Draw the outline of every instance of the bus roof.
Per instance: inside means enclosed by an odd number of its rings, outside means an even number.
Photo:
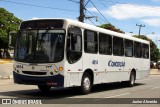
[[[103,33],[119,37],[135,41],[140,42],[147,44],[149,44],[149,41],[144,40],[136,38],[137,37],[132,37],[128,35],[121,33],[116,32],[102,28],[94,26],[95,25],[91,25],[77,21],[69,19],[59,18],[36,18],[38,19],[33,19],[24,21],[24,22],[28,21],[41,20],[64,20],[66,24],[67,23],[69,25],[79,26],[80,27],[85,29],[92,30],[94,31]]]

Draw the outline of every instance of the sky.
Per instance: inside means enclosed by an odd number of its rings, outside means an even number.
[[[152,39],[160,48],[160,41],[159,43],[160,37],[160,0],[84,0],[85,8],[85,13],[86,17],[94,17],[89,19],[85,19],[85,23],[91,24],[96,26],[101,24],[110,23],[115,26],[115,27],[120,29],[130,36],[135,34],[138,35],[139,30],[139,26],[135,26],[138,25],[144,25],[146,26],[141,28],[141,34],[145,35],[149,38]],[[0,0],[0,7],[4,8],[8,11],[12,13],[17,17],[23,20],[26,20],[36,18],[66,18],[76,20],[79,15],[79,1],[81,0]]]

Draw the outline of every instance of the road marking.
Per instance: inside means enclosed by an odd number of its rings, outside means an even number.
[[[122,96],[130,94],[131,93],[125,93],[123,94],[115,95],[107,97],[103,97],[106,98],[112,98]]]
[[[156,87],[152,87],[151,89],[155,89],[160,88],[160,86]]]

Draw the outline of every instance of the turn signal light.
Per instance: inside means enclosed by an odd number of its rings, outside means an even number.
[[[63,67],[59,67],[59,71],[62,71],[63,69]]]

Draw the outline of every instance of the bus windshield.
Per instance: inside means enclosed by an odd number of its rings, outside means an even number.
[[[62,61],[64,56],[64,46],[65,34],[65,30],[20,30],[18,33],[16,42],[15,53],[15,58],[13,58],[17,61],[25,62],[30,63],[52,63]]]

